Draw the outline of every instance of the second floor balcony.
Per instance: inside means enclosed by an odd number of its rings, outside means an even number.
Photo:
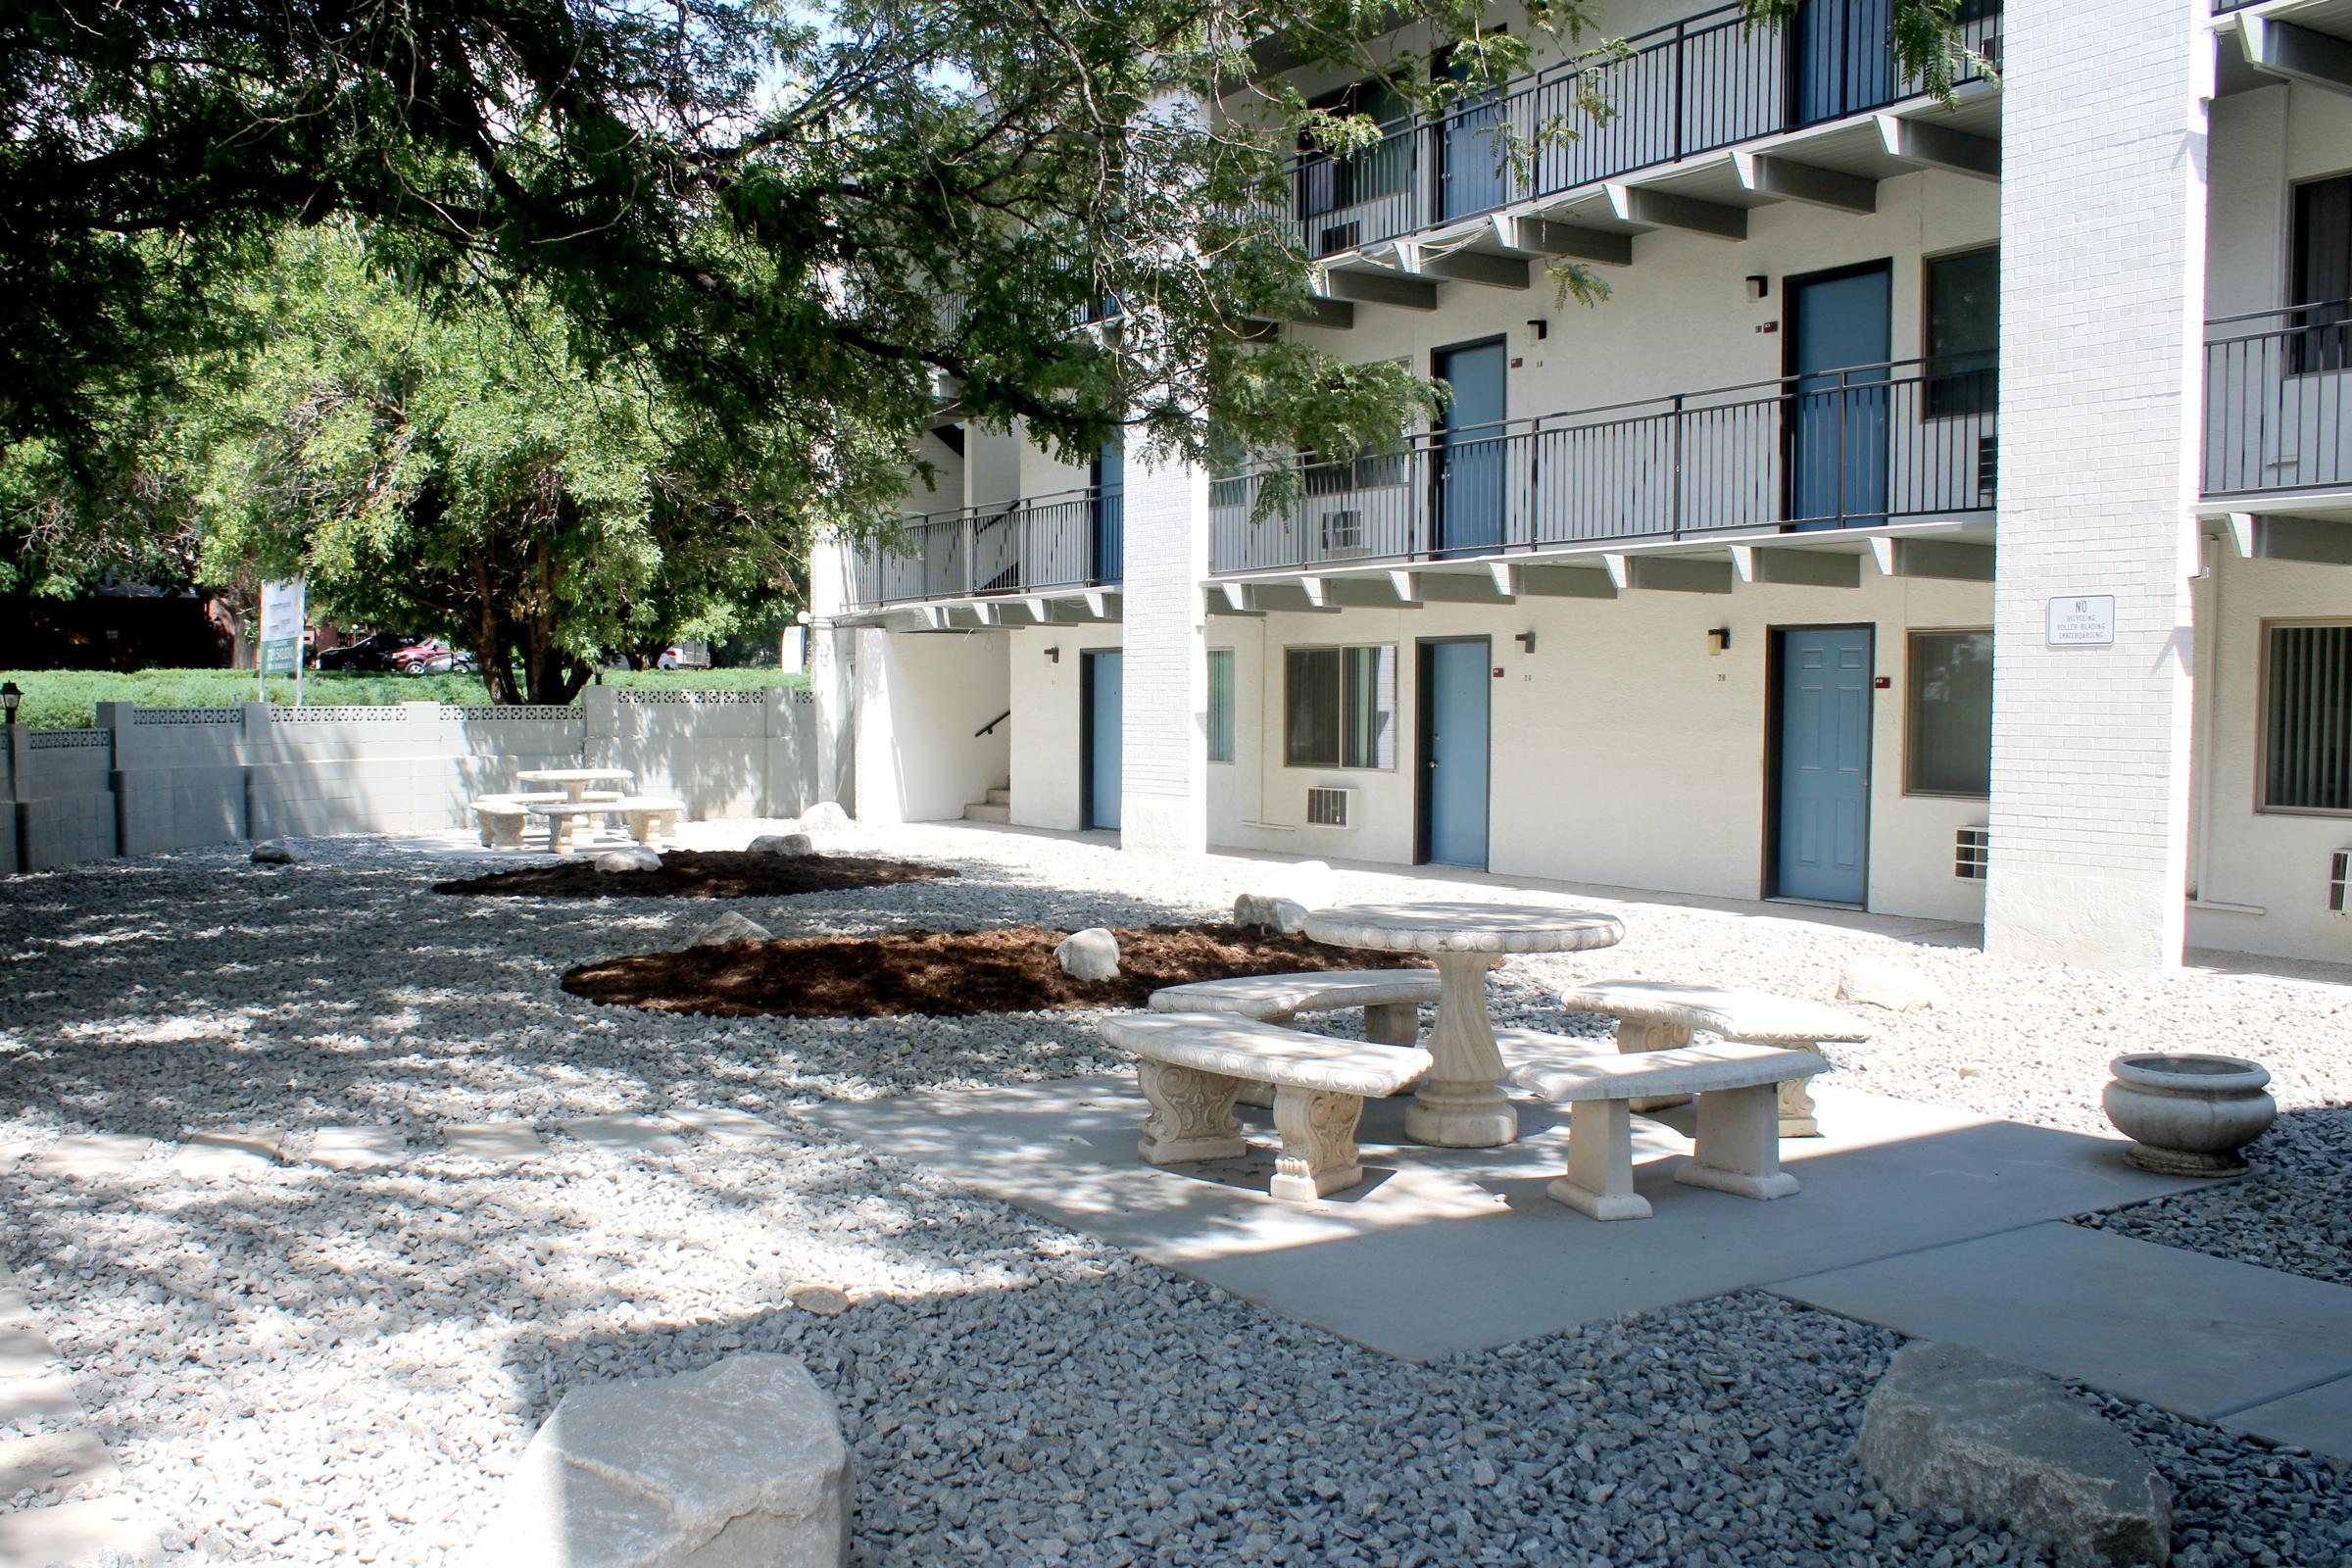
[[[1309,255],[1324,259],[1579,190],[1757,139],[1844,121],[1919,97],[1923,86],[1900,71],[1887,38],[1892,0],[1807,0],[1787,28],[1751,27],[1740,6],[1722,7],[1627,38],[1624,56],[1594,63],[1567,63],[1517,80],[1495,96],[1426,121],[1397,118],[1376,145],[1344,158],[1304,150],[1290,163],[1293,220]],[[1998,60],[2000,12],[1995,0],[1961,0],[1958,23],[1963,40],[1981,56]],[[1517,168],[1497,157],[1502,127],[1532,152]],[[1596,119],[1583,107],[1589,96],[1605,102],[1609,113]],[[1358,101],[1355,112],[1381,115],[1378,103]]]
[[[1114,587],[1121,581],[1124,534],[1123,485],[1095,486],[1016,501],[902,518],[889,536],[859,545],[852,554],[851,596],[859,608]]]
[[[1211,570],[1220,574],[1478,558],[1606,545],[1968,519],[1992,513],[1997,473],[1997,371],[1989,355],[1871,366],[1420,434],[1391,450],[1345,461],[1312,461],[1220,477],[1211,488]]]
[[[2352,300],[2335,300],[2219,318],[2207,322],[2202,491],[2213,498],[2312,497],[2333,491],[2352,505]]]

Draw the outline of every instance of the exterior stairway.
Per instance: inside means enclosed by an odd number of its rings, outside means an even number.
[[[963,819],[969,821],[1007,824],[1010,819],[1010,791],[1008,786],[988,789],[985,801],[968,804],[961,812]]]

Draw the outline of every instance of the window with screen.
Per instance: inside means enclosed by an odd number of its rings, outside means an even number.
[[[2274,625],[2267,628],[2264,667],[2264,804],[2271,809],[2352,811],[2352,621],[2317,624]]]
[[[1988,797],[1992,704],[1992,633],[1988,630],[1914,632],[1909,636],[1906,748],[1906,785],[1911,793],[1978,797]]]
[[[1388,768],[1395,765],[1396,658],[1393,646],[1292,648],[1285,652],[1285,755],[1288,765],[1350,768]]]
[[[1926,264],[1926,352],[1930,361],[1925,390],[1929,416],[1990,415],[1997,402],[1996,370],[1999,332],[1997,246],[1931,259]]]

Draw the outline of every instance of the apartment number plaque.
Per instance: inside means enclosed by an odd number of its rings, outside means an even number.
[[[2112,646],[2115,639],[2115,598],[2111,595],[2054,597],[2048,601],[2046,642],[2051,647]]]

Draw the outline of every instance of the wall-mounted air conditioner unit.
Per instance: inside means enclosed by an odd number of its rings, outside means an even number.
[[[2328,877],[2328,908],[2330,913],[2341,915],[2352,915],[2352,849],[2341,849],[2331,853]]]
[[[1354,826],[1353,799],[1359,791],[1349,787],[1314,786],[1307,790],[1306,812],[1308,825],[1325,827],[1348,828]]]
[[[1343,509],[1323,514],[1321,519],[1321,544],[1320,559],[1358,557],[1366,553],[1363,514],[1359,509]]]
[[[1957,878],[1971,880],[1984,880],[1987,874],[1989,859],[1989,829],[1984,827],[1964,827],[1956,830],[1954,873]]]

